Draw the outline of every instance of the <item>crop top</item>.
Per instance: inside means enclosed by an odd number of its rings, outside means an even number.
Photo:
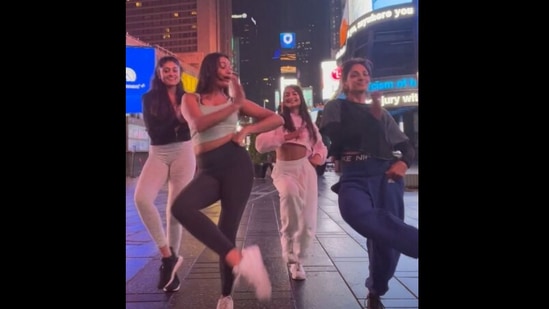
[[[403,154],[401,158],[409,167],[415,156],[415,151],[408,138],[400,129],[394,118],[390,115],[386,109],[382,109],[382,114],[379,120],[374,117],[369,110],[371,105],[358,103],[343,99],[338,99],[328,102],[324,107],[320,130],[323,135],[327,135],[331,142],[330,154],[333,154],[335,159],[340,159],[342,153],[354,151],[366,154],[373,157],[390,160],[394,160],[393,151],[398,150]]]
[[[291,140],[285,140],[284,136],[290,132],[285,129],[283,125],[273,130],[259,134],[256,139],[256,148],[260,153],[264,153],[276,150],[280,146],[285,143],[291,143],[305,146],[307,150],[307,157],[311,157],[312,155],[319,154],[322,161],[325,161],[327,156],[327,148],[324,144],[318,129],[313,123],[314,130],[316,134],[316,143],[313,144],[313,140],[309,134],[309,130],[302,130],[298,138]],[[298,127],[305,124],[301,116],[291,113],[293,123]]]
[[[196,131],[195,129],[191,129],[191,136],[192,140],[195,145],[201,144],[206,142],[218,139],[236,131],[238,119],[238,112],[236,111],[231,115],[215,125],[201,132]],[[200,94],[196,93],[195,94],[199,103],[199,108],[203,114],[209,114],[222,109],[229,105],[229,104],[233,104],[233,99],[229,98],[226,103],[214,106],[202,105]]]

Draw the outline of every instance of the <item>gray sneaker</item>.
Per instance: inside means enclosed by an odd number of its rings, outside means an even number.
[[[224,296],[226,297],[221,296],[218,301],[216,309],[233,309],[234,304],[231,296]]]
[[[305,280],[306,278],[306,274],[304,269],[301,263],[297,263],[293,264],[290,264],[290,268],[291,278],[295,280]]]

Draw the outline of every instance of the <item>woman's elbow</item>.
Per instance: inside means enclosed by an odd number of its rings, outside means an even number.
[[[277,114],[273,115],[276,117],[276,123],[279,127],[280,126],[284,125],[285,122],[283,117]]]

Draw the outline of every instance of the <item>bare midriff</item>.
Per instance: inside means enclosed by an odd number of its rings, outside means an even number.
[[[198,155],[215,149],[225,144],[231,140],[234,134],[230,133],[225,136],[218,139],[202,143],[194,146],[194,149],[195,155]]]
[[[298,160],[306,156],[307,154],[307,149],[303,145],[288,143],[284,143],[276,152],[276,159],[278,160],[285,161],[289,161]]]

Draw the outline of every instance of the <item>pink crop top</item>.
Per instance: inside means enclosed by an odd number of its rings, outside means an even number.
[[[291,143],[305,146],[307,150],[307,158],[317,154],[321,156],[322,161],[325,161],[327,156],[327,148],[322,141],[322,138],[316,125],[313,124],[317,140],[313,145],[313,141],[309,135],[309,130],[302,130],[298,138],[296,139],[286,141],[283,135],[290,133],[282,126],[270,131],[259,134],[256,139],[256,148],[260,153],[264,153],[276,150],[280,146],[285,143]],[[299,115],[291,113],[291,116],[294,124],[298,127],[301,125],[305,126],[305,123]]]

